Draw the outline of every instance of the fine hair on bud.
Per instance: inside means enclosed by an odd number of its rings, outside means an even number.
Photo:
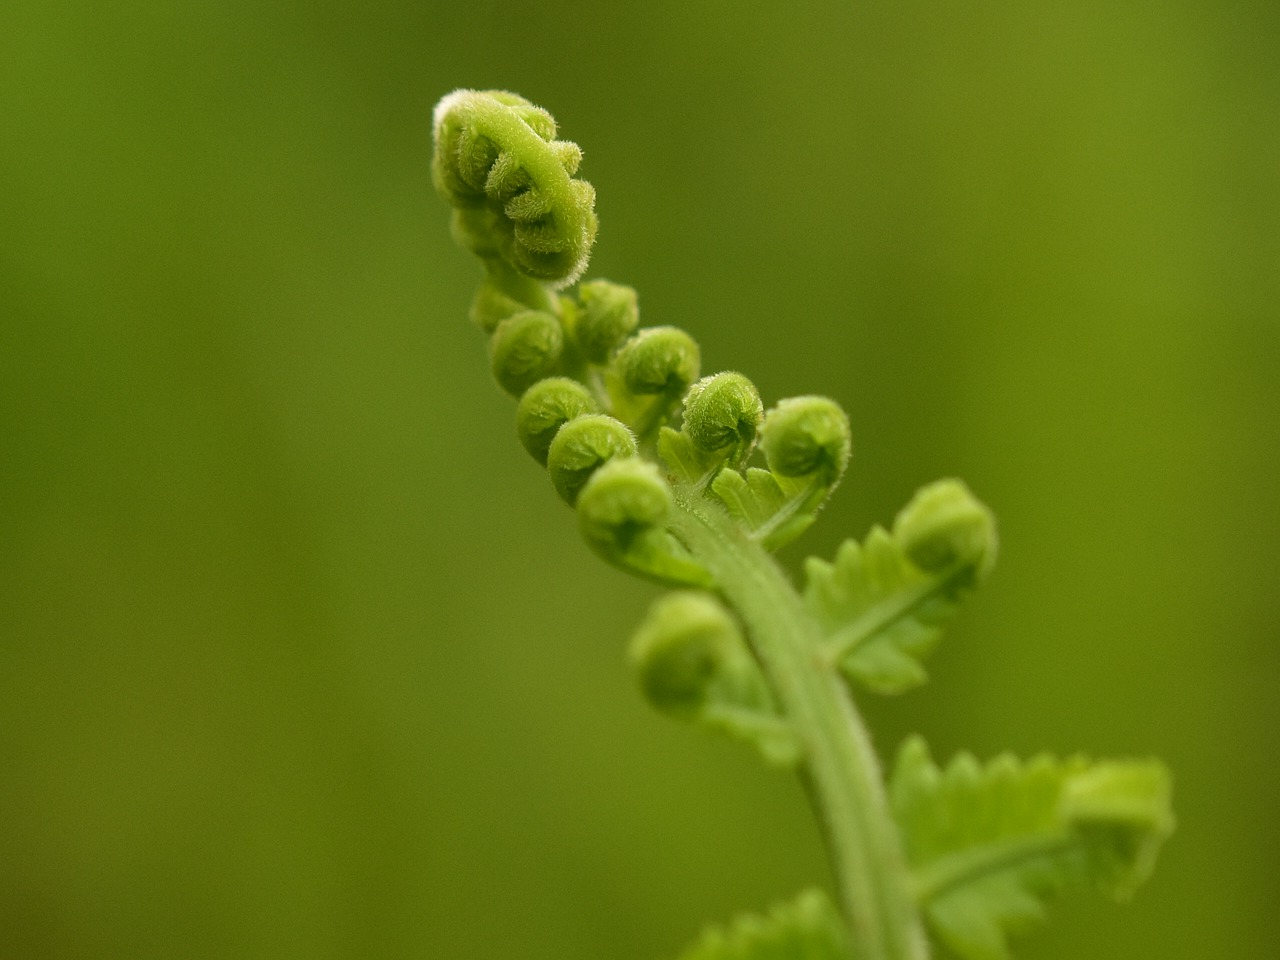
[[[719,601],[706,592],[676,591],[663,596],[653,604],[630,644],[629,657],[644,695],[659,710],[679,717],[691,717],[703,706],[718,675],[740,650],[742,641],[737,625]]]
[[[683,330],[669,325],[641,329],[620,347],[613,362],[627,390],[634,395],[668,394],[679,396],[698,378],[700,367],[700,350],[695,340]]]
[[[585,414],[565,423],[555,435],[548,450],[547,465],[553,485],[561,497],[571,505],[575,504],[579,493],[590,477],[600,466],[616,457],[628,457],[636,455],[637,447],[635,437],[627,426],[618,420],[605,414]]]
[[[685,396],[683,429],[697,447],[708,452],[721,449],[733,443],[752,444],[763,416],[763,408],[760,396],[753,383],[745,376],[736,372],[722,372],[696,381]]]
[[[575,144],[555,140],[556,125],[550,114],[519,96],[503,91],[458,90],[440,100],[434,116],[433,179],[439,193],[462,214],[455,216],[455,233],[460,243],[485,258],[501,258],[524,275],[557,287],[574,283],[585,269],[598,227],[591,184],[575,178],[582,154]]]
[[[579,285],[577,293],[580,306],[573,329],[573,335],[582,354],[590,363],[603,364],[620,344],[635,331],[639,321],[637,295],[633,288],[603,280],[591,280]]]
[[[770,470],[782,476],[797,477],[818,474],[826,485],[834,484],[843,474],[851,454],[851,430],[847,416],[839,404],[829,398],[817,396],[802,396],[782,400],[766,414],[761,431],[760,445]]]
[[[499,322],[489,340],[493,375],[501,387],[514,396],[519,396],[534,383],[556,372],[563,349],[563,332],[558,318],[546,312],[531,310],[523,310]]]
[[[911,561],[926,572],[937,573],[956,567],[970,568],[977,579],[985,576],[994,564],[997,551],[996,525],[992,512],[974,496],[961,480],[943,479],[921,488],[897,516],[893,525],[893,536]]]
[[[673,501],[671,490],[656,465],[639,457],[613,459],[596,470],[582,488],[576,504],[582,533],[589,544],[598,551],[607,555],[624,554],[631,549],[636,539],[664,522],[672,509]]]
[[[522,445],[537,462],[545,466],[552,441],[561,426],[567,422],[585,414],[598,412],[597,402],[588,389],[577,381],[563,377],[549,377],[536,383],[523,392],[517,407],[516,424],[518,437]]]
[[[565,202],[574,213],[558,215],[554,200],[540,197],[546,203],[525,207],[508,203],[505,208],[513,223],[513,245],[508,252],[508,258],[515,267],[527,275],[557,287],[563,287],[574,283],[586,268],[598,228],[598,222],[594,209],[595,189],[586,181],[570,179],[565,188]]]

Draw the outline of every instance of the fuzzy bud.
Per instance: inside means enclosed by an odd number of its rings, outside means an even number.
[[[893,536],[909,559],[925,572],[938,573],[956,566],[972,567],[976,580],[986,575],[994,564],[997,548],[995,521],[989,509],[977,499],[960,480],[944,479],[922,488],[898,514],[893,525]]]
[[[687,717],[696,714],[707,699],[718,674],[734,657],[742,642],[737,626],[723,606],[712,596],[705,593],[681,591],[666,595],[655,602],[631,641],[629,657],[645,696],[658,710],[678,716]]]
[[[599,467],[613,458],[634,456],[637,450],[635,438],[627,426],[612,417],[602,414],[587,414],[569,421],[560,427],[549,447],[547,465],[555,489],[568,504],[574,505],[583,486]]]
[[[673,503],[671,491],[655,464],[637,458],[613,459],[598,469],[585,484],[578,498],[577,505],[582,533],[593,549],[608,556],[625,553],[631,549],[637,536],[662,524],[670,512]]]
[[[541,380],[527,389],[520,399],[516,415],[517,434],[521,443],[534,459],[545,467],[552,439],[563,424],[581,415],[598,412],[598,405],[588,389],[575,380],[561,377],[552,377]]]
[[[762,401],[753,383],[739,372],[722,372],[700,380],[691,387],[684,401],[684,431],[698,448],[706,452],[719,450],[733,443],[752,444],[763,416]]]
[[[710,587],[713,581],[708,571],[692,559],[665,527],[675,499],[657,464],[635,457],[618,457],[602,465],[588,479],[578,496],[576,505],[582,534],[590,547],[605,560],[633,573],[670,586]]]
[[[502,91],[457,90],[443,98],[435,109],[433,128],[435,147],[432,164],[433,179],[440,194],[461,213],[454,217],[455,236],[466,247],[485,259],[499,257],[526,276],[558,287],[572,284],[585,269],[598,224],[594,209],[594,191],[588,183],[574,178],[582,153],[574,144],[555,140],[556,126],[550,115],[517,95]]]
[[[574,329],[574,336],[584,357],[592,363],[604,364],[614,350],[636,330],[639,321],[636,291],[630,287],[603,280],[593,280],[581,284],[578,288],[579,311]]]
[[[697,343],[684,331],[674,326],[644,328],[622,345],[615,358],[616,367],[627,390],[634,395],[682,394],[698,376],[700,367],[700,351]]]
[[[556,372],[563,348],[563,332],[559,321],[554,315],[540,311],[524,310],[501,321],[495,329],[490,341],[491,364],[494,377],[503,389],[517,397],[536,382]]]
[[[761,448],[771,471],[783,476],[794,477],[822,474],[824,483],[831,486],[842,476],[851,454],[851,431],[847,416],[839,405],[829,398],[816,396],[802,396],[782,400],[766,414],[761,433]]]

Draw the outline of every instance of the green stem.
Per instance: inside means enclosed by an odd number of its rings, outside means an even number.
[[[890,814],[878,760],[842,679],[821,659],[822,629],[770,554],[741,531],[724,512],[701,498],[677,490],[677,508],[672,519],[673,533],[714,577],[723,596],[742,621],[754,651],[801,748],[804,779],[823,829],[838,887],[841,907],[849,930],[850,956],[856,960],[927,960],[928,950],[898,832]]]
[[[558,306],[556,294],[550,287],[520,273],[502,259],[485,257],[483,261],[489,281],[495,288],[520,303],[532,309],[542,310],[554,314],[558,314]]]

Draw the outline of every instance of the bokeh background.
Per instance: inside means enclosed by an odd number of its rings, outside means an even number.
[[[939,753],[1055,750],[1165,757],[1176,774],[1178,828],[1150,885],[1125,909],[1082,895],[1059,904],[1053,925],[1021,945],[1024,958],[1272,957],[1280,937],[1276,479],[1280,430],[1280,9],[1268,0],[1024,3],[696,2],[328,2],[15,0],[0,14],[0,958],[487,958],[651,960],[672,957],[703,923],[766,904],[829,876],[801,791],[741,748],[650,714],[623,666],[625,638],[656,591],[602,566],[580,545],[572,516],[512,437],[512,405],[489,380],[481,335],[464,320],[478,267],[453,246],[428,174],[430,108],[454,86],[510,87],[549,107],[585,152],[602,226],[591,274],[634,284],[647,322],[683,324],[701,339],[707,369],[739,367],[772,399],[823,391],[852,411],[854,468],[817,527],[783,556],[791,568],[890,517],[919,484],[960,474],[1001,517],[1002,564],[932,661],[933,685],[896,700],[865,703],[885,753],[910,731],[926,733]]]

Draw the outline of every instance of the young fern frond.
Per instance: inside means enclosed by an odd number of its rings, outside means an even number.
[[[833,565],[812,557],[807,560],[806,601],[827,632],[826,655],[848,678],[879,694],[899,694],[925,683],[927,676],[921,663],[939,641],[943,625],[956,611],[963,592],[975,585],[994,563],[996,544],[994,521],[989,511],[957,480],[943,480],[924,488],[898,516],[891,534],[876,526],[862,545],[850,539],[840,547]]]
[[[918,896],[931,928],[964,960],[1010,960],[1006,935],[1042,923],[1045,899],[1065,885],[1089,883],[1114,898],[1125,898],[1149,875],[1157,849],[1172,830],[1169,780],[1162,766],[1152,761],[1090,763],[1080,756],[1062,762],[1044,755],[1022,764],[1007,753],[984,765],[963,753],[942,770],[935,765],[922,738],[909,739],[900,750],[890,789],[894,814],[904,838]]]
[[[995,522],[989,510],[956,480],[923,487],[887,530],[842,545],[833,563],[810,559],[802,597],[769,553],[806,530],[847,469],[852,442],[848,416],[834,400],[810,396],[783,399],[767,411],[750,379],[732,370],[702,377],[700,347],[690,334],[669,324],[642,328],[634,289],[597,279],[561,294],[582,275],[596,232],[593,190],[576,176],[582,151],[560,139],[552,116],[513,93],[463,90],[446,96],[435,109],[433,180],[453,211],[453,234],[486,268],[470,316],[488,338],[492,372],[498,386],[517,397],[517,437],[578,516],[583,537],[594,552],[620,569],[679,590],[656,602],[632,641],[630,659],[643,693],[660,712],[745,739],[773,764],[797,768],[811,797],[834,866],[837,911],[820,892],[705,934],[680,960],[928,960],[928,929],[966,960],[1007,960],[1006,936],[1040,916],[1044,894],[1072,881],[1090,880],[1108,892],[1126,894],[1145,878],[1172,825],[1167,771],[1156,761],[1094,764],[1001,758],[984,768],[965,756],[940,772],[918,738],[903,746],[890,788],[853,702],[852,685],[895,694],[925,681],[922,663],[961,598],[988,574],[996,556]]]
[[[550,114],[516,95],[500,91],[482,92],[459,90],[441,100],[434,113],[435,152],[432,170],[438,191],[455,207],[454,230],[461,243],[484,259],[502,258],[524,276],[557,286],[573,284],[585,269],[597,227],[592,186],[574,177],[582,156],[575,144],[556,140],[556,125]]]

